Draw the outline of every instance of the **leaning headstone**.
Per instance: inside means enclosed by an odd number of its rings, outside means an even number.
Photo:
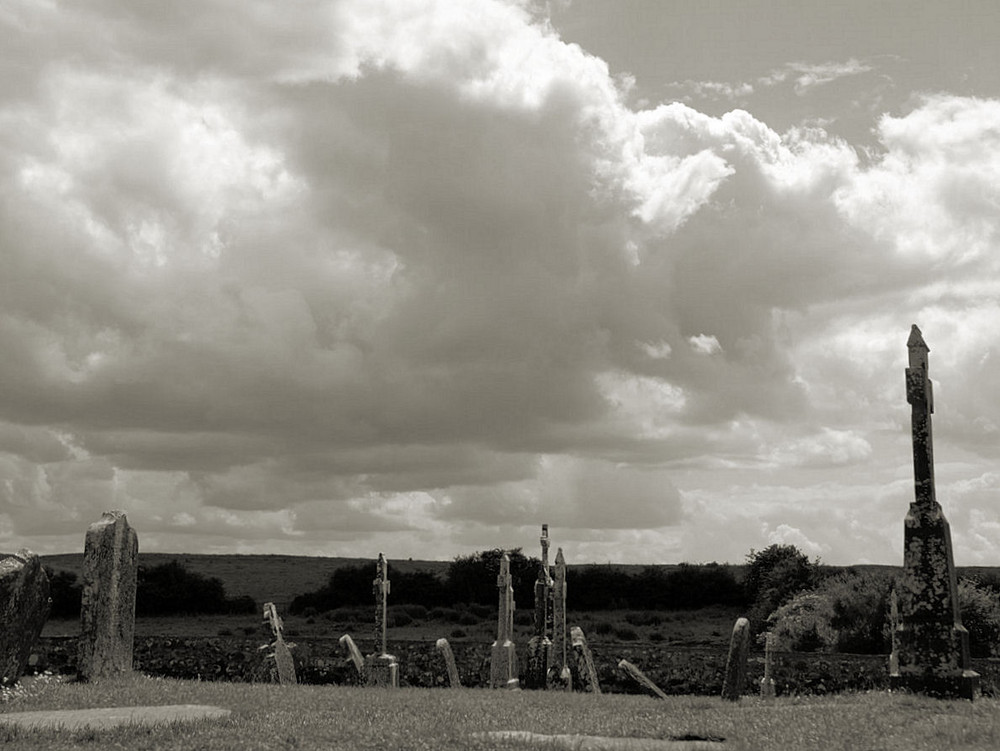
[[[275,660],[278,678],[278,682],[283,685],[296,684],[297,678],[293,659],[290,650],[294,645],[285,642],[283,636],[283,623],[273,603],[269,602],[264,604],[263,613],[264,621],[270,625],[275,641],[269,645],[265,645],[262,649],[270,648],[274,650],[269,656]]]
[[[498,636],[491,648],[490,688],[519,688],[516,648],[513,639],[513,617],[515,606],[508,553],[504,553],[500,560],[500,569],[497,580],[499,595],[498,618]]]
[[[760,694],[761,698],[774,698],[776,693],[775,681],[772,676],[772,654],[774,643],[774,633],[768,632],[765,637],[765,645],[764,674],[760,682]]]
[[[579,686],[584,691],[598,694],[602,693],[600,687],[595,665],[591,651],[581,628],[574,626],[571,630],[571,637],[572,647],[575,657],[575,671],[574,684]]]
[[[441,638],[436,641],[436,648],[441,654],[444,660],[447,672],[450,687],[455,688],[460,688],[461,684],[456,662],[453,652],[446,638]]]
[[[737,619],[733,629],[722,691],[722,698],[731,701],[739,701],[746,680],[749,645],[749,621],[742,617]]]
[[[549,541],[547,524],[543,524],[541,538],[542,556],[534,589],[535,606],[534,615],[534,633],[528,644],[525,682],[526,688],[539,689],[546,689],[552,658],[552,642],[549,636],[550,627],[552,620],[552,598],[553,582],[549,572],[548,555]]]
[[[364,675],[364,660],[359,649],[352,638],[349,634],[344,634],[339,638],[339,643],[347,652],[349,658],[355,667],[357,672],[358,677],[363,679]]]
[[[618,667],[641,686],[657,697],[663,699],[668,699],[667,695],[635,665],[624,659],[618,662]]]
[[[86,534],[83,566],[81,616],[81,630],[78,653],[78,674],[80,679],[92,681],[124,674],[132,670],[138,554],[137,535],[128,523],[124,512],[113,510],[103,514],[102,519],[90,526]]]
[[[17,682],[23,674],[30,658],[32,649],[40,635],[50,611],[49,580],[38,556],[25,548],[16,554],[0,560],[0,686],[8,686]]]
[[[559,664],[552,669],[554,674],[550,683],[554,684],[558,683],[567,690],[572,690],[571,673],[568,662],[568,643],[566,610],[567,600],[566,577],[566,565],[562,548],[558,548],[553,569],[552,603],[553,623],[553,635],[552,639],[555,658]]]
[[[374,627],[376,652],[366,657],[365,664],[366,685],[393,688],[398,688],[398,665],[395,657],[387,653],[387,601],[390,590],[390,583],[387,572],[387,562],[384,555],[380,552],[377,567],[377,574],[372,586],[375,598],[375,623]]]
[[[950,528],[935,494],[932,427],[933,391],[929,376],[929,350],[917,326],[913,325],[907,342],[908,364],[906,371],[907,400],[911,406],[911,430],[913,453],[915,499],[910,505],[904,524],[904,570],[898,590],[899,624],[897,630],[897,672],[890,675],[890,687],[938,696],[974,699],[979,693],[979,675],[971,670],[968,633],[961,621]]]

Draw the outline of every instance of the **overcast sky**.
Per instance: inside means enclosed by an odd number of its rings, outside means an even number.
[[[81,551],[86,527],[108,508],[124,509],[145,551],[275,553],[439,559],[496,547],[520,547],[535,555],[542,522],[570,562],[742,562],[749,549],[787,542],[828,563],[902,563],[903,519],[913,495],[904,347],[913,322],[924,330],[935,388],[937,491],[951,524],[957,564],[1000,565],[1000,11],[995,3],[589,0],[569,3],[433,0],[258,2],[250,0],[5,0],[0,12],[0,550]]]

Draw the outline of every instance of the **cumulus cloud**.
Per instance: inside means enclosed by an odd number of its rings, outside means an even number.
[[[75,549],[84,526],[113,504],[124,507],[154,547],[365,555],[378,543],[411,557],[448,555],[502,543],[544,522],[575,536],[578,559],[652,558],[651,547],[690,557],[710,543],[728,560],[778,533],[825,551],[853,530],[848,515],[814,529],[795,509],[808,493],[796,485],[762,521],[726,500],[759,481],[746,472],[816,473],[864,467],[863,488],[839,487],[827,495],[858,505],[897,476],[895,431],[905,422],[898,391],[906,330],[919,319],[931,344],[943,415],[941,431],[983,458],[996,455],[1000,400],[986,381],[995,342],[996,170],[995,101],[940,96],[878,122],[881,151],[870,163],[818,126],[779,132],[742,108],[715,117],[674,101],[635,112],[605,61],[561,39],[539,11],[517,3],[317,2],[292,7],[219,1],[136,8],[111,2],[68,8],[17,2],[0,19],[11,42],[0,54],[20,75],[0,87],[0,292],[0,494],[1,544],[26,539],[41,550]],[[788,67],[802,92],[869,69],[854,59],[842,64]]]

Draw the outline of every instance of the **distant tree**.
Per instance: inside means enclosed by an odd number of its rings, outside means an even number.
[[[53,572],[47,569],[49,578],[51,603],[50,618],[75,618],[80,617],[82,586],[76,582],[78,578],[75,573],[63,570]]]
[[[697,565],[683,563],[665,575],[665,602],[660,603],[663,609],[695,609],[713,605],[733,606],[745,603],[743,589],[730,569],[717,563]]]
[[[326,584],[317,590],[295,596],[289,607],[289,612],[296,614],[302,613],[307,607],[319,612],[329,611],[340,607],[374,605],[374,595],[373,584],[377,569],[375,561],[367,564],[341,567],[334,571]],[[434,573],[427,571],[397,571],[390,563],[387,574],[391,584],[390,602],[394,604],[417,604],[430,607],[448,604],[448,593],[445,583]]]
[[[637,603],[635,582],[636,578],[610,566],[593,564],[585,566],[569,568],[567,572],[567,589],[568,609],[576,611],[583,611],[617,609],[626,609],[630,607],[649,607]],[[655,579],[655,574],[651,573],[646,578],[647,584]]]
[[[751,550],[747,557],[747,566],[743,584],[746,600],[750,605],[749,617],[752,631],[757,634],[762,631],[769,615],[798,593],[811,588],[818,580],[819,564],[810,562],[807,556],[792,545],[773,544],[762,551]]]
[[[152,567],[139,566],[137,577],[136,606],[137,615],[148,616],[205,613],[227,613],[234,609],[238,612],[245,612],[253,601],[248,598],[229,600],[226,596],[224,586],[220,579],[189,571],[177,559]],[[257,610],[255,603],[250,611]]]
[[[446,585],[451,603],[467,602],[492,605],[498,602],[497,579],[500,567],[500,560],[505,552],[508,554],[515,602],[522,608],[530,607],[534,597],[534,585],[540,564],[540,559],[525,556],[520,548],[507,550],[497,548],[478,552],[468,556],[458,556],[449,565],[446,578]]]

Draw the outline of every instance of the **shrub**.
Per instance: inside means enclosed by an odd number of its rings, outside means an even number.
[[[636,626],[640,626],[659,625],[662,621],[661,617],[657,612],[639,611],[633,611],[625,614],[625,621],[630,624]]]
[[[768,620],[771,633],[774,634],[776,649],[784,650],[811,652],[820,651],[834,651],[837,635],[830,624],[833,614],[833,609],[828,595],[813,592],[799,594],[777,609]]]
[[[138,566],[136,601],[136,614],[142,616],[206,613],[255,612],[257,607],[251,597],[227,599],[221,579],[209,578],[195,572],[189,572],[177,559],[167,563],[151,567]]]
[[[991,657],[1000,655],[1000,604],[997,600],[997,595],[991,588],[979,585],[973,580],[963,579],[959,582],[958,591],[962,621],[969,634],[970,654],[975,657]]]
[[[614,631],[614,625],[608,621],[598,621],[594,623],[593,628],[594,633],[602,635],[608,635]]]
[[[450,631],[450,636],[453,638],[463,638],[467,636],[466,632],[463,629],[457,628]]]
[[[401,606],[402,610],[415,620],[422,620],[428,618],[428,610],[424,605],[413,603],[409,603]]]
[[[623,641],[634,641],[639,639],[639,635],[633,628],[627,627],[622,627],[615,629],[614,633],[617,638]]]

